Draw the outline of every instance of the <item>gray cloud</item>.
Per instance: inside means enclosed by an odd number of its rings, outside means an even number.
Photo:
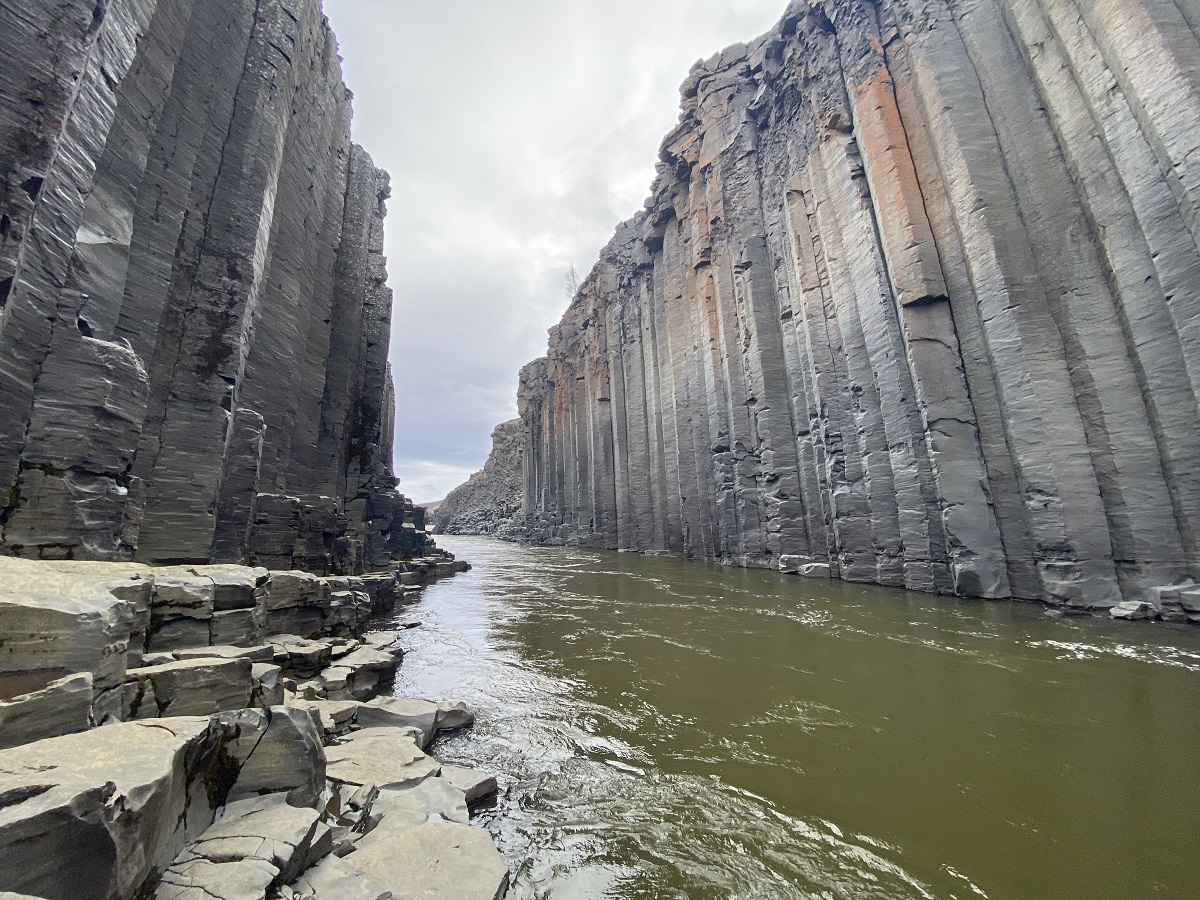
[[[325,9],[339,37],[346,79],[356,97],[355,136],[393,176],[387,231],[390,283],[396,294],[391,357],[397,381],[396,464],[404,492],[420,501],[436,499],[483,465],[494,424],[514,416],[518,368],[545,351],[546,333],[565,309],[564,277],[569,265],[586,274],[616,225],[639,209],[651,182],[659,143],[678,119],[678,86],[695,60],[765,31],[782,15],[785,0],[325,0]]]

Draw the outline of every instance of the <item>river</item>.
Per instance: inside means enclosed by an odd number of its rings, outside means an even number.
[[[477,766],[498,775],[502,791],[494,806],[479,813],[515,872],[511,900],[790,900],[794,898],[990,898],[996,900],[1200,897],[1200,628],[1049,616],[1036,604],[959,600],[625,553],[515,546],[484,538],[440,537],[439,544],[474,564],[473,571],[432,585],[405,614],[425,623],[404,636],[409,648],[395,692],[402,695],[465,699],[477,713],[476,729],[441,739],[434,752],[444,760]]]

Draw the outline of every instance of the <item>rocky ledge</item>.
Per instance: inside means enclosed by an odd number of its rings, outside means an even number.
[[[432,579],[470,568],[444,552],[365,577],[327,577],[231,565],[153,568],[131,563],[37,562],[0,557],[0,885],[19,896],[57,900],[300,900],[382,900],[409,897],[497,900],[506,894],[510,873],[486,832],[470,824],[469,807],[497,791],[493,777],[441,763],[426,752],[437,733],[472,726],[474,717],[461,702],[384,697],[404,656],[398,638],[417,623],[395,620],[396,604]]]
[[[501,532],[522,512],[523,448],[526,436],[520,418],[499,424],[492,433],[492,450],[482,470],[471,475],[469,480],[449,493],[432,514],[431,529],[435,534],[491,534]]]

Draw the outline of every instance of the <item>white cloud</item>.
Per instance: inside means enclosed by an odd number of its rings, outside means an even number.
[[[638,210],[653,177],[659,142],[678,119],[678,87],[694,61],[768,30],[787,6],[782,0],[463,0],[325,0],[325,8],[338,35],[348,84],[356,95],[355,137],[393,177],[387,231],[390,283],[396,293],[391,355],[397,379],[397,471],[405,493],[426,500],[442,496],[447,479],[463,480],[486,460],[493,426],[514,415],[518,368],[545,351],[546,333],[567,306],[562,282],[569,265],[586,274],[618,223]]]
[[[437,461],[401,458],[395,460],[397,474],[401,479],[406,495],[420,503],[427,503],[443,499],[453,488],[466,481],[475,469],[469,465],[455,465]]]

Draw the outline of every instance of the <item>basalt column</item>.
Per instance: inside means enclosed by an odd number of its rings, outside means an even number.
[[[421,513],[396,493],[391,464],[392,399],[387,360],[391,300],[381,248],[388,179],[350,139],[351,108],[334,39],[317,0],[31,0],[0,5],[0,228],[0,551],[26,557],[133,559],[154,563],[240,561],[324,571],[358,571],[425,548]]]
[[[523,370],[519,401],[525,433],[524,537],[671,553],[965,596],[1034,598],[1095,607],[1156,597],[1154,588],[1200,578],[1200,416],[1197,405],[1200,365],[1200,13],[1193,4],[1154,0],[818,0],[793,3],[773,32],[697,64],[683,86],[681,121],[662,146],[657,178],[644,211],[622,226],[551,335],[548,356]]]

